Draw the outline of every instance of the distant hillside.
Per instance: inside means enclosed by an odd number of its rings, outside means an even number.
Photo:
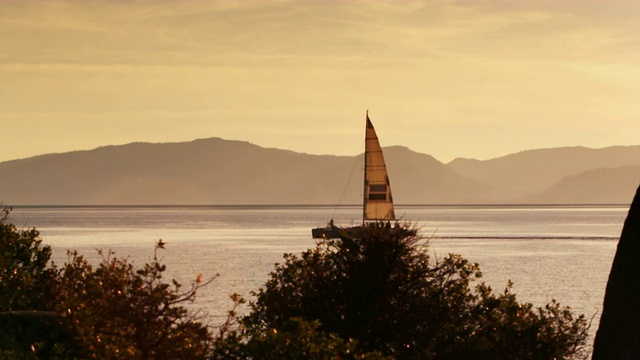
[[[607,169],[590,170],[576,175],[567,177],[551,188],[537,195],[526,198],[524,202],[529,203],[552,204],[592,204],[596,203],[613,204],[630,203],[633,198],[640,181],[640,166],[634,166],[632,167],[622,167]]]
[[[284,150],[263,148],[246,142],[224,140],[213,138],[184,143],[169,143],[161,144],[137,143],[59,154],[51,154],[25,159],[0,163],[0,200],[9,205],[49,205],[230,204],[355,204],[362,202],[362,156],[357,157],[308,155]],[[399,203],[443,202],[447,203],[487,201],[481,193],[488,187],[463,178],[430,156],[414,153],[405,148],[390,148],[387,155],[395,199]]]
[[[403,204],[469,204],[491,202],[498,191],[489,185],[479,183],[462,176],[431,156],[414,152],[405,147],[396,146],[383,149],[393,191],[394,201]],[[363,175],[359,173],[359,182],[353,192],[361,193]]]
[[[492,185],[506,191],[511,190],[515,194],[526,196],[542,192],[553,186],[566,177],[576,175],[586,171],[598,169],[640,165],[640,146],[617,146],[599,149],[592,149],[584,147],[570,147],[534,150],[530,150],[484,161],[469,159],[456,159],[447,165],[462,175],[479,182]]]
[[[342,156],[312,155],[271,148],[264,148],[245,142],[210,138],[181,143],[139,143],[58,154],[51,154],[0,163],[0,201],[10,205],[152,205],[207,204],[216,205],[239,204],[358,204],[362,202],[362,156]],[[633,169],[640,166],[640,146],[599,149],[571,148],[532,150],[485,161],[458,159],[446,165],[427,155],[414,152],[404,147],[395,146],[384,149],[395,201],[399,204],[463,204],[496,203],[629,203],[640,177]]]

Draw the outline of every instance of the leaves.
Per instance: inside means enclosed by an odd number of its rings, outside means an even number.
[[[265,286],[255,293],[256,301],[251,304],[252,312],[242,321],[249,335],[279,333],[295,318],[315,324],[317,331],[338,336],[345,341],[355,339],[361,352],[376,350],[396,358],[439,359],[474,359],[491,358],[512,359],[563,358],[580,355],[585,343],[587,326],[583,316],[574,319],[568,308],[561,308],[554,302],[541,309],[534,309],[531,304],[517,302],[509,283],[503,293],[496,295],[484,283],[472,288],[471,283],[482,276],[478,264],[472,263],[458,255],[451,254],[443,259],[432,260],[420,238],[408,231],[400,232],[389,231],[387,224],[370,224],[359,237],[350,236],[318,243],[316,247],[298,255],[286,254],[283,263],[276,266]]]
[[[182,304],[193,301],[198,290],[214,279],[203,279],[201,274],[186,290],[177,281],[163,282],[165,267],[158,255],[167,246],[161,239],[156,244],[153,260],[139,267],[109,251],[97,250],[103,260],[94,266],[75,251],[67,251],[68,261],[60,268],[48,263],[51,253],[50,246],[43,246],[37,229],[19,230],[12,224],[7,222],[8,210],[1,210],[0,215],[0,318],[4,319],[0,325],[0,358],[42,358],[63,359],[69,358],[104,359],[203,359],[209,354],[213,337],[209,326],[200,315],[188,311]],[[48,310],[38,312],[32,310]]]
[[[44,310],[44,300],[47,296],[45,289],[49,288],[49,283],[53,276],[53,270],[46,268],[52,253],[50,246],[43,246],[40,234],[36,229],[19,230],[12,224],[6,221],[9,213],[9,209],[2,209],[0,215],[0,311],[23,310],[27,309],[36,310]]]
[[[172,279],[173,287],[161,280],[167,267],[158,261],[158,249],[165,249],[164,244],[156,247],[153,261],[145,264],[138,269],[126,259],[116,258],[110,251],[95,268],[75,252],[69,253],[69,260],[60,271],[56,309],[67,309],[67,322],[81,345],[84,356],[93,357],[144,359],[157,358],[188,359],[202,358],[206,355],[211,339],[211,334],[207,326],[196,316],[191,314],[179,304],[194,301],[197,290],[213,280],[194,282],[190,288],[183,291],[179,283]]]
[[[68,260],[62,267],[48,266],[51,249],[43,244],[36,229],[19,230],[7,222],[8,210],[0,210],[0,316],[9,327],[0,330],[0,357],[67,359],[72,358],[103,359],[299,359],[384,359],[533,359],[570,358],[584,355],[588,326],[583,315],[575,317],[570,310],[554,301],[540,308],[518,302],[509,282],[503,292],[496,294],[484,282],[471,287],[472,283],[482,276],[478,265],[452,253],[443,259],[431,259],[423,240],[406,226],[400,231],[390,231],[388,224],[371,224],[360,234],[322,242],[299,255],[285,254],[283,263],[276,265],[264,287],[255,292],[256,300],[250,304],[251,314],[238,319],[238,308],[246,303],[239,294],[232,295],[233,307],[215,337],[209,324],[197,313],[191,313],[182,305],[193,301],[199,289],[213,281],[198,274],[190,284],[183,285],[175,280],[164,282],[165,267],[159,254],[168,247],[161,239],[155,244],[153,261],[137,266],[109,251],[98,251],[102,259],[98,264],[91,264],[75,251],[68,252]]]

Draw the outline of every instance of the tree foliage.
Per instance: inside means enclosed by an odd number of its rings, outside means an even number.
[[[0,358],[99,359],[456,359],[557,359],[577,357],[583,354],[588,326],[584,316],[574,317],[570,310],[554,301],[542,307],[518,302],[509,282],[503,292],[496,294],[484,282],[472,287],[472,283],[482,276],[479,267],[457,255],[450,255],[442,259],[432,259],[423,240],[407,227],[392,228],[386,224],[372,224],[356,236],[347,234],[341,239],[318,242],[315,247],[298,255],[286,254],[284,263],[277,264],[265,286],[257,291],[247,316],[238,319],[237,308],[245,301],[236,294],[232,298],[236,306],[230,310],[228,319],[214,337],[214,328],[200,314],[188,311],[183,305],[194,300],[197,291],[212,280],[202,281],[199,275],[187,288],[175,281],[165,282],[165,267],[158,255],[166,246],[161,240],[157,243],[152,261],[138,266],[108,250],[97,264],[90,263],[75,251],[68,252],[68,261],[59,267],[49,263],[51,248],[43,245],[37,229],[19,230],[6,220],[10,210],[0,212]]]
[[[290,321],[297,318],[319,324],[317,330],[330,334],[336,334],[343,339],[355,339],[361,351],[378,351],[398,359],[494,359],[536,359],[567,358],[581,355],[585,344],[588,328],[584,315],[574,318],[570,310],[554,302],[535,310],[531,304],[517,302],[508,285],[504,293],[496,295],[484,283],[472,288],[470,282],[482,276],[477,265],[453,254],[439,260],[432,260],[419,237],[405,235],[410,232],[390,231],[387,224],[371,224],[358,238],[347,234],[340,239],[319,242],[316,247],[299,255],[286,254],[284,263],[276,266],[265,286],[256,293],[257,299],[251,304],[252,312],[243,320],[248,332],[258,329],[260,333],[282,328]]]
[[[308,321],[298,318],[293,318],[286,321],[277,328],[260,329],[254,328],[249,331],[232,331],[219,337],[216,342],[211,360],[243,359],[287,360],[302,359],[316,360],[331,359],[349,359],[380,360],[391,359],[376,351],[363,352],[354,339],[343,339],[337,335],[319,330],[319,321]]]
[[[47,266],[52,252],[50,247],[42,244],[39,232],[35,229],[20,230],[8,220],[10,208],[0,208],[0,358],[14,358],[27,359],[41,357],[53,358],[58,351],[55,345],[69,344],[69,340],[62,331],[57,317],[54,313],[45,311],[50,308],[51,286],[55,277],[55,271]]]
[[[202,316],[188,311],[182,304],[194,301],[197,290],[213,280],[203,281],[199,275],[186,290],[178,281],[165,282],[163,277],[166,268],[157,256],[165,244],[160,240],[156,245],[153,260],[139,267],[109,251],[102,257],[102,261],[94,266],[76,252],[68,252],[68,261],[61,267],[49,263],[51,247],[41,245],[39,234],[35,229],[19,230],[6,220],[9,210],[3,210],[0,226],[0,340],[0,358],[105,359],[203,359],[209,355],[212,337],[211,328]]]
[[[69,260],[59,271],[54,308],[79,344],[78,352],[85,358],[138,359],[192,359],[203,358],[209,349],[211,336],[208,324],[179,304],[193,301],[198,289],[205,285],[198,277],[186,291],[175,279],[170,284],[163,281],[163,274],[167,268],[159,261],[157,253],[165,244],[160,241],[156,246],[153,260],[138,269],[126,259],[116,257],[111,251],[103,256],[102,262],[95,267],[75,252],[69,252]]]
[[[0,215],[0,312],[23,310],[42,310],[46,308],[47,290],[54,274],[53,270],[47,267],[51,254],[51,246],[43,246],[39,233],[35,228],[24,230],[17,229],[15,225],[7,221],[10,209],[1,207]]]

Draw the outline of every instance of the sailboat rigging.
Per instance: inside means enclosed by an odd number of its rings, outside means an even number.
[[[363,226],[369,221],[392,221],[396,220],[389,178],[387,172],[383,153],[374,127],[368,115],[367,110],[366,120],[364,166],[363,213]],[[332,219],[326,227],[312,229],[312,234],[313,238],[339,238],[343,231],[352,232],[363,228],[361,226],[346,228],[340,228],[334,225]]]

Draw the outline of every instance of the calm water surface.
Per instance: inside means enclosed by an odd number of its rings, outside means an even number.
[[[231,305],[229,295],[236,292],[250,298],[250,291],[256,290],[266,281],[274,263],[281,262],[283,253],[299,253],[315,245],[309,233],[312,227],[322,226],[332,217],[338,225],[356,224],[361,216],[359,207],[325,207],[36,207],[32,208],[14,208],[10,220],[19,227],[35,227],[40,230],[45,243],[52,246],[56,263],[66,261],[66,249],[76,249],[94,262],[99,259],[95,249],[112,249],[118,256],[126,256],[138,264],[152,259],[155,240],[162,239],[168,244],[162,253],[170,276],[187,283],[201,273],[205,278],[220,274],[216,280],[201,291],[195,305],[219,319]],[[403,214],[403,219],[417,224],[424,236],[430,237],[430,249],[433,256],[442,257],[454,252],[480,264],[486,282],[496,290],[502,290],[511,279],[519,299],[541,306],[553,298],[590,317],[595,316],[592,334],[596,331],[607,278],[628,207],[624,206],[592,207],[430,207],[397,207],[396,214]]]

